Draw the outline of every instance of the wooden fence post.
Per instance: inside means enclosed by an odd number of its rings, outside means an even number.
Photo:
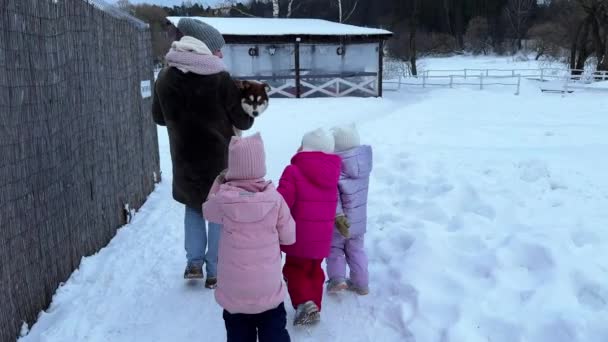
[[[540,78],[541,82],[544,82],[544,68],[541,68],[540,71],[541,73]]]
[[[296,92],[296,98],[300,98],[301,96],[301,80],[300,59],[300,46],[301,38],[297,37],[299,38],[296,38],[295,47],[295,70]]]
[[[521,79],[521,75],[519,75],[518,80],[517,86],[517,90],[515,95],[519,95],[520,93]]]
[[[483,90],[483,77],[484,77],[483,73],[484,72],[480,73],[480,90]]]
[[[383,59],[384,53],[383,55],[384,46],[384,42],[382,39],[379,44],[379,65],[378,80],[377,95],[378,97],[382,97],[383,93]]]
[[[464,72],[464,77],[466,81],[467,78],[467,70],[465,67]]]
[[[449,87],[452,88],[453,88],[453,75],[450,75],[450,82]]]

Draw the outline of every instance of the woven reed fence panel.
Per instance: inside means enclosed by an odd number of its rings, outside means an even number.
[[[14,341],[23,322],[33,323],[39,312],[48,306],[56,289],[78,266],[82,256],[91,255],[107,244],[126,220],[124,209],[125,203],[137,209],[154,188],[155,176],[160,174],[156,129],[150,114],[151,98],[142,96],[139,85],[142,80],[153,80],[150,34],[147,28],[108,12],[83,0],[0,0],[0,341]]]

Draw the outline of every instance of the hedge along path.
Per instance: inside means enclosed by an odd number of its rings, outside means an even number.
[[[129,219],[124,207],[139,208],[160,178],[157,131],[150,114],[151,99],[148,86],[153,83],[150,32],[147,25],[97,1],[69,0],[0,0],[0,341],[14,341],[23,322],[33,323],[40,311],[47,307],[56,289],[78,266],[82,257],[93,254],[110,241],[117,229]]]

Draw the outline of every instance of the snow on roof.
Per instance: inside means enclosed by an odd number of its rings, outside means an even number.
[[[249,36],[281,36],[300,35],[323,36],[349,36],[392,35],[392,32],[380,29],[362,27],[344,24],[318,19],[299,19],[277,18],[230,18],[208,17],[190,17],[195,19],[200,20],[216,28],[224,35]],[[176,27],[182,17],[168,17],[167,19]]]

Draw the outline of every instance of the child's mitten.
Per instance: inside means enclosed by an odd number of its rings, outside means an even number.
[[[337,229],[340,233],[340,234],[346,238],[350,238],[350,231],[349,233],[350,224],[348,221],[347,217],[343,215],[342,215],[335,217],[335,224]]]
[[[225,183],[226,181],[225,177],[227,173],[227,169],[225,169],[217,176],[212,185],[208,195],[208,199],[211,195],[215,195],[219,190],[221,185]]]
[[[228,171],[228,169],[225,169],[217,176],[216,180],[219,184],[223,184],[227,181],[226,180],[225,178]]]

